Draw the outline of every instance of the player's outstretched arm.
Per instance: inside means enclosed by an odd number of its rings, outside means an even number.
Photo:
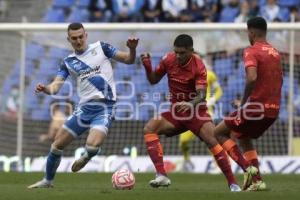
[[[164,75],[165,74],[160,74],[154,71],[152,71],[151,57],[149,53],[143,53],[145,54],[141,54],[141,61],[144,67],[146,72],[147,78],[150,84],[152,84],[152,85],[157,83],[161,80]]]
[[[135,60],[136,56],[136,48],[138,44],[139,39],[134,37],[128,39],[126,44],[129,49],[129,52],[118,51],[114,57],[113,58],[117,61],[128,64],[133,64]]]
[[[36,85],[35,92],[38,93],[42,92],[49,95],[56,94],[62,86],[63,85],[65,80],[64,79],[63,77],[57,77],[48,85],[44,85],[40,83]]]

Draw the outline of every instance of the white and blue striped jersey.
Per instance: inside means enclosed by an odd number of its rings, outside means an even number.
[[[113,72],[110,60],[116,53],[117,49],[109,44],[102,42],[98,41],[89,45],[85,52],[79,55],[73,53],[63,59],[63,61],[57,74],[57,76],[62,77],[66,79],[70,74],[73,79],[77,80],[78,94],[80,98],[80,104],[97,99],[101,99],[110,100],[116,101],[116,88],[115,83],[113,77]]]

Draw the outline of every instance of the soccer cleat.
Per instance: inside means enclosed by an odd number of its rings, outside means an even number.
[[[241,190],[242,189],[238,186],[240,185],[235,184],[231,184],[229,187],[231,192],[240,192]]]
[[[167,177],[163,175],[157,175],[155,179],[150,181],[149,184],[150,186],[154,188],[163,187],[168,187],[171,183],[170,179]]]
[[[247,189],[247,191],[266,191],[267,189],[266,183],[262,181],[257,181],[257,182],[250,185]]]
[[[83,157],[81,157],[73,163],[73,164],[71,168],[72,172],[77,172],[81,169],[88,163],[90,159],[82,156]]]
[[[253,166],[249,166],[246,170],[246,173],[245,171],[244,175],[243,190],[247,190],[248,187],[252,184],[252,180],[255,175],[257,175],[258,171],[258,169],[257,168]]]
[[[47,181],[46,179],[42,179],[42,180],[35,183],[27,187],[28,189],[41,188],[52,188],[54,187],[52,181]]]

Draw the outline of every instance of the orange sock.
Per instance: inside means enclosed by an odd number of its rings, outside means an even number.
[[[223,149],[221,145],[217,144],[212,148],[210,150],[212,154],[213,154],[216,161],[219,167],[225,176],[227,180],[228,184],[228,185],[235,184],[236,184],[236,181],[231,169],[231,166],[226,153]]]
[[[239,149],[236,144],[232,139],[228,139],[222,144],[223,148],[227,151],[228,155],[242,168],[245,173],[246,170],[250,165],[245,159]]]
[[[243,155],[246,160],[252,165],[256,167],[258,169],[258,173],[257,176],[253,177],[254,181],[258,181],[262,180],[262,179],[259,168],[258,156],[256,150],[252,150],[245,152]]]
[[[156,169],[157,173],[164,175],[166,175],[166,172],[164,168],[163,157],[163,149],[158,136],[156,133],[148,133],[144,135],[144,139],[147,147],[147,151]]]

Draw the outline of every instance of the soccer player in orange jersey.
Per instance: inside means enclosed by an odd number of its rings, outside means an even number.
[[[237,184],[232,172],[228,158],[225,152],[214,136],[214,126],[207,110],[206,101],[207,73],[204,65],[201,59],[194,53],[193,46],[193,40],[191,36],[183,34],[176,37],[174,44],[174,51],[166,54],[161,61],[157,68],[153,72],[149,53],[141,55],[142,62],[145,68],[148,80],[152,84],[156,84],[161,80],[163,76],[167,74],[171,100],[171,104],[170,111],[162,113],[160,116],[152,118],[144,127],[144,137],[148,153],[156,169],[157,174],[155,179],[148,183],[153,187],[168,186],[172,183],[165,172],[163,160],[163,148],[160,142],[159,135],[174,136],[190,129],[197,137],[204,141],[214,156],[219,166],[227,179],[231,191],[236,192],[241,190]]]
[[[248,31],[248,36],[251,46],[245,49],[243,58],[246,72],[246,84],[243,97],[238,109],[223,120],[215,129],[215,135],[219,142],[232,158],[245,172],[243,189],[252,190],[266,190],[266,185],[261,179],[258,168],[257,152],[251,142],[251,139],[255,139],[261,136],[275,121],[279,114],[282,84],[283,80],[282,72],[281,59],[280,55],[274,47],[266,41],[267,27],[266,21],[260,17],[255,17],[247,21]],[[235,136],[239,139],[244,150],[244,157],[241,153],[234,141],[230,137],[230,131],[236,132]]]

